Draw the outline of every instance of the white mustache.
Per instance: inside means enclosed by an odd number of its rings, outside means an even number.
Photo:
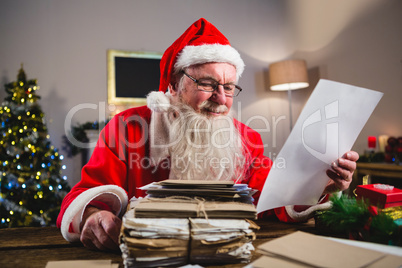
[[[208,100],[206,100],[199,106],[200,110],[207,110],[211,112],[218,113],[224,113],[228,111],[228,110],[227,106],[223,105],[220,105]]]

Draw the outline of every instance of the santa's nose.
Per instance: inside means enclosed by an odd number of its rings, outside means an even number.
[[[211,97],[211,100],[220,105],[222,105],[226,104],[226,100],[227,96],[226,96],[222,85],[219,85],[217,89],[216,89]]]

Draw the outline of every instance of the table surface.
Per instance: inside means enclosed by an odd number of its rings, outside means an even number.
[[[0,267],[45,267],[48,261],[73,260],[112,260],[113,263],[119,263],[122,268],[122,260],[120,252],[105,252],[90,250],[84,247],[79,243],[68,243],[61,235],[60,230],[55,227],[25,227],[23,228],[16,228],[0,229]],[[257,239],[252,243],[256,247],[263,243],[282,236],[299,230],[311,233],[322,235],[322,231],[315,228],[314,219],[304,223],[291,224],[272,220],[267,221],[255,221],[261,227],[257,234]],[[232,265],[226,267],[244,267],[244,264]],[[254,253],[252,261],[259,257],[258,253]],[[226,266],[214,266],[207,267],[224,267]],[[331,236],[340,237],[336,235],[329,235]]]

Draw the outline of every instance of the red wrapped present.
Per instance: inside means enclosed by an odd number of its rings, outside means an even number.
[[[358,199],[368,199],[371,204],[380,208],[385,208],[398,206],[402,206],[402,190],[390,185],[382,184],[371,184],[367,185],[358,185],[356,189],[356,194]]]

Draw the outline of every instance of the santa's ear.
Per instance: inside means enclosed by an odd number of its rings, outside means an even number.
[[[169,92],[171,96],[176,96],[178,92],[178,83],[170,83],[168,86],[168,92]]]

